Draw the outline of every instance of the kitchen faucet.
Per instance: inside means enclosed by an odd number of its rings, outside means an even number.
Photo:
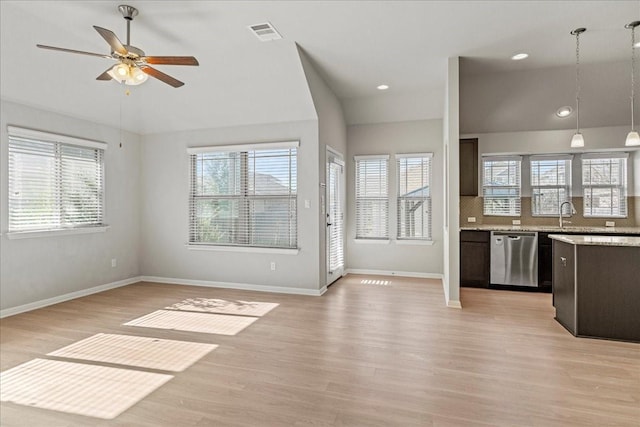
[[[570,218],[572,215],[577,213],[575,208],[571,201],[565,201],[561,203],[559,211],[559,225],[561,230],[563,227],[563,222],[562,209],[565,204],[569,205],[571,209],[569,216]],[[569,224],[572,222],[570,221],[564,221]]]

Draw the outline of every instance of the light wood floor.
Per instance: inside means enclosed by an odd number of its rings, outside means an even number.
[[[640,426],[640,344],[574,338],[554,321],[550,294],[462,289],[463,310],[445,308],[440,281],[392,277],[388,286],[361,284],[362,279],[382,280],[386,278],[351,275],[334,284],[322,298],[230,290],[141,283],[4,319],[0,323],[1,352],[0,369],[5,370],[99,332],[147,336],[219,344],[218,348],[115,419],[108,421],[5,403],[1,404],[1,426],[449,426]],[[278,307],[234,337],[121,326],[127,321],[190,297],[234,299],[280,303]]]

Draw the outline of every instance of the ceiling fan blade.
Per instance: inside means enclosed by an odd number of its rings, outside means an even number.
[[[140,58],[148,64],[173,65],[178,65],[197,66],[200,64],[195,57],[191,56],[148,56]]]
[[[144,65],[139,68],[147,74],[168,84],[175,88],[180,87],[184,85],[184,83],[160,71],[149,66]]]
[[[116,52],[123,56],[127,55],[128,51],[126,49],[117,37],[113,32],[107,29],[97,26],[92,26],[107,42],[110,46],[113,52]]]
[[[107,81],[112,79],[111,74],[110,76],[109,71],[111,71],[112,67],[110,67],[104,72],[96,78],[96,80]]]
[[[57,47],[38,44],[36,46],[39,48],[52,50],[65,52],[70,53],[86,55],[91,56],[100,57],[110,59],[115,59],[109,55],[102,54],[89,52],[70,49]]]

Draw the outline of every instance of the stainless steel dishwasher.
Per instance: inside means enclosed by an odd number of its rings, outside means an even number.
[[[538,287],[538,266],[537,245],[538,237],[537,232],[499,232],[495,231],[491,232],[490,273],[490,284],[513,285],[534,287]]]

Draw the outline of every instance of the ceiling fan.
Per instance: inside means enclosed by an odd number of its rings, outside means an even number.
[[[199,64],[196,58],[192,56],[146,56],[144,51],[130,44],[130,24],[134,17],[138,15],[138,10],[134,7],[126,5],[121,5],[117,8],[122,14],[127,24],[127,43],[123,44],[112,31],[98,26],[92,26],[107,42],[112,50],[110,55],[36,44],[40,48],[72,53],[100,57],[117,61],[118,62],[96,78],[102,81],[114,80],[130,85],[138,85],[147,80],[149,75],[175,88],[183,86],[184,83],[150,66],[149,64],[160,65],[181,65],[198,66]]]

